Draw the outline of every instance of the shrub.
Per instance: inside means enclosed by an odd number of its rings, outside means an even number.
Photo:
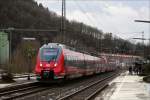
[[[143,73],[147,75],[150,75],[150,64],[147,64],[143,66]]]

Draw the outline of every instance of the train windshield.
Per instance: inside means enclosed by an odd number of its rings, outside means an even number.
[[[41,48],[40,55],[40,60],[43,61],[49,61],[54,60],[55,61],[56,60],[58,56],[59,50],[58,48],[43,48],[42,50]]]

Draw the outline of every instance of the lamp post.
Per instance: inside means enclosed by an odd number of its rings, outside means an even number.
[[[27,51],[28,63],[28,75],[27,80],[30,80],[30,74],[31,68],[31,64],[32,52],[33,52],[31,48],[27,48],[26,53]],[[22,39],[29,42],[30,41],[35,41],[37,39],[33,38],[25,38],[25,37]]]

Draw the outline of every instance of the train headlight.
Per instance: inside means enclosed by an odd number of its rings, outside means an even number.
[[[40,67],[42,67],[42,64],[40,62]]]
[[[54,66],[55,67],[59,64],[55,63]]]

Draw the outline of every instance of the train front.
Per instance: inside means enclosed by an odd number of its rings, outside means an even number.
[[[65,75],[64,70],[64,57],[62,52],[62,48],[61,48],[58,46],[48,46],[50,45],[42,47],[41,47],[38,54],[37,61],[35,69],[36,76],[37,80],[41,81],[45,81],[58,79],[62,78],[60,79],[64,78]]]

